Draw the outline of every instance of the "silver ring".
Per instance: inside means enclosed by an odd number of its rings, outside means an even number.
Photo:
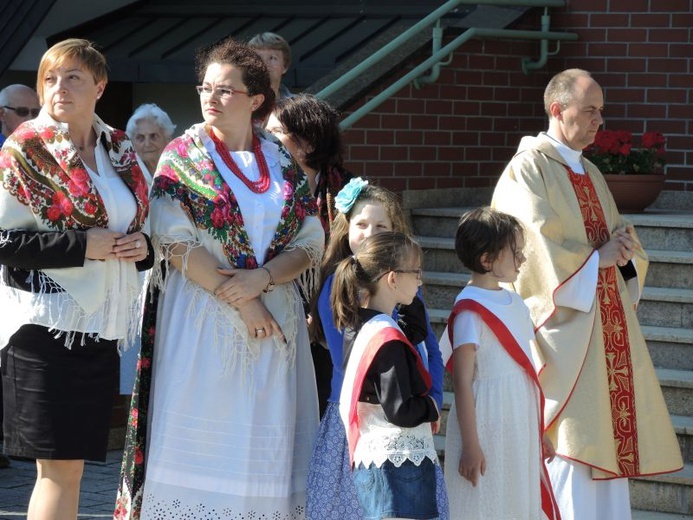
[[[141,243],[138,239],[135,243],[135,247],[139,249],[141,247]]]
[[[255,329],[256,333],[261,333],[259,332],[265,333],[265,329],[263,328],[257,328]]]

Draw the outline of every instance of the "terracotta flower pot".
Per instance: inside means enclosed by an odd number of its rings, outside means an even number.
[[[667,177],[662,174],[605,174],[603,175],[616,203],[617,207],[621,213],[641,213],[646,208],[654,202],[662,190]]]

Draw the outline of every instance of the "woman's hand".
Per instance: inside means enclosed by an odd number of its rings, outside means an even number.
[[[280,327],[271,314],[259,298],[253,298],[238,306],[238,310],[244,323],[247,325],[249,336],[259,339],[265,339],[276,335],[280,341],[286,343],[286,340]]]
[[[266,269],[231,269],[217,268],[218,273],[229,277],[228,280],[219,285],[214,292],[218,298],[235,307],[239,308],[253,298],[257,298],[268,285],[270,280],[270,276]]]
[[[556,454],[553,444],[549,438],[545,433],[542,438],[542,453],[543,457],[547,462],[551,462],[554,458]]]
[[[472,447],[467,447],[463,448],[462,456],[461,456],[458,470],[460,475],[471,483],[475,488],[478,481],[479,477],[484,475],[486,467],[485,457],[479,445]]]
[[[129,262],[138,262],[146,259],[149,253],[147,240],[142,232],[136,232],[128,235],[121,235],[121,237],[116,240],[113,250],[117,258]]]
[[[103,228],[89,228],[86,233],[87,237],[86,258],[92,260],[109,260],[116,259],[117,255],[115,249],[118,240],[125,236],[123,233],[116,232]]]

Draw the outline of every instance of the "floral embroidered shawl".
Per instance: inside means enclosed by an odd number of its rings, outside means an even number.
[[[239,268],[254,268],[258,267],[235,195],[217,170],[198,134],[198,125],[170,143],[162,156],[154,181],[152,199],[165,196],[180,202],[182,208],[199,229],[205,230],[216,240],[222,243],[225,255],[231,264]],[[267,261],[283,251],[297,234],[305,217],[317,215],[317,205],[311,194],[306,175],[280,146],[281,164],[284,181],[283,192],[284,204],[278,226],[267,256]]]
[[[38,118],[22,125],[7,141],[0,156],[0,169],[4,188],[20,202],[30,208],[36,219],[36,229],[56,231],[108,226],[108,219],[103,202],[65,128],[43,112]],[[126,134],[107,125],[95,115],[94,129],[106,148],[113,167],[135,196],[137,212],[128,232],[136,231],[142,228],[148,213],[147,185],[133,148]]]

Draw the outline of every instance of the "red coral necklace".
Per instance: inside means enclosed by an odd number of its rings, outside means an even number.
[[[270,181],[269,169],[263,153],[262,153],[260,141],[256,135],[253,135],[253,153],[260,173],[260,177],[258,181],[251,181],[245,176],[233,158],[228,148],[222,140],[217,137],[213,129],[210,129],[210,134],[215,146],[217,152],[226,165],[252,192],[260,194],[265,192],[269,189]]]

